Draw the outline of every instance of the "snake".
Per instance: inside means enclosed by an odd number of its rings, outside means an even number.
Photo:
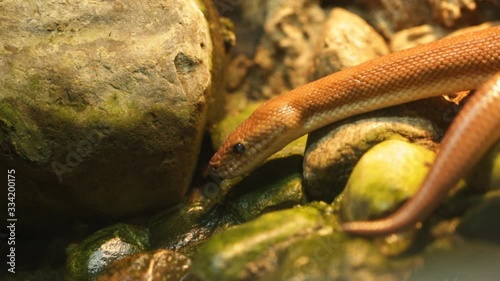
[[[417,192],[393,213],[384,218],[368,221],[357,221],[343,222],[342,228],[346,233],[369,236],[384,235],[404,230],[429,216],[463,175],[472,169],[496,142],[500,137],[500,25],[445,38],[429,43],[389,54],[323,77],[268,100],[261,105],[226,138],[209,162],[209,172],[212,177],[221,180],[247,175],[273,154],[297,138],[327,125],[349,117],[383,108],[427,98],[475,89],[476,93],[466,103],[445,133],[435,160]]]

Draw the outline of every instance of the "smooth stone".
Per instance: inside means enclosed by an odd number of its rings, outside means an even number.
[[[288,170],[282,168],[287,166],[291,167],[296,166],[299,170],[303,157],[297,156],[295,157],[281,158],[270,162],[262,168],[257,170],[252,176],[244,180],[234,187],[232,191],[225,200],[228,207],[234,212],[236,216],[244,221],[249,221],[265,213],[276,210],[290,208],[305,202],[302,186],[302,177],[300,172],[289,174]]]
[[[77,245],[69,245],[67,252],[67,256],[66,267],[71,280],[79,281],[92,280],[108,268],[111,263],[126,256],[144,251],[149,247],[149,240],[148,231],[134,226],[123,224],[116,224],[100,230],[91,235]]]
[[[418,145],[399,140],[387,140],[375,146],[365,153],[356,165],[347,183],[346,189],[343,193],[341,212],[342,218],[347,221],[368,220],[381,217],[388,214],[396,209],[403,202],[417,192],[427,173],[430,165],[433,161],[435,156],[434,152],[428,150]]]
[[[316,45],[316,50],[314,58],[314,68],[313,79],[318,79],[327,75],[381,56],[389,54],[389,49],[382,36],[371,26],[363,19],[357,15],[347,10],[340,8],[334,8],[329,13],[322,29],[323,31]]]

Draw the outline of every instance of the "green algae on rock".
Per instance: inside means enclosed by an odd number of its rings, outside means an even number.
[[[259,262],[273,257],[274,253],[280,248],[285,248],[295,240],[308,236],[324,226],[326,222],[321,211],[313,207],[305,206],[266,214],[254,220],[230,229],[213,237],[200,248],[194,258],[192,269],[193,273],[204,280],[243,280],[254,278],[267,272],[265,267],[259,268]]]
[[[327,228],[320,232],[295,242],[283,254],[279,256],[279,265],[274,272],[268,274],[260,280],[301,280],[305,281],[310,280],[389,280],[393,281],[404,280],[418,263],[418,260],[410,258],[389,259],[377,249],[376,245],[367,239],[347,237],[341,233],[336,233]]]
[[[291,207],[306,202],[302,190],[302,178],[300,172],[291,173],[287,170],[281,167],[286,166],[292,167],[295,166],[300,167],[302,160],[300,156],[295,157],[291,157],[273,160],[264,169],[259,169],[250,177],[248,177],[238,184],[228,195],[225,201],[228,207],[240,218],[244,221],[249,221],[267,212]]]
[[[178,204],[151,218],[148,225],[151,235],[152,247],[157,248],[164,248],[177,251],[189,256],[196,252],[198,247],[207,241],[211,236],[225,231],[229,228],[255,218],[265,213],[294,206],[305,202],[301,185],[301,176],[299,172],[292,172],[291,168],[300,170],[302,159],[298,154],[291,157],[279,158],[269,162],[265,167],[256,171],[250,176],[245,178],[230,190],[226,196],[219,195],[226,192],[223,187],[219,187],[214,183],[209,183],[204,186],[194,188],[188,195],[184,203]]]
[[[367,220],[380,217],[389,213],[399,206],[402,202],[410,197],[417,191],[424,179],[428,171],[429,166],[433,161],[436,154],[420,146],[399,140],[387,140],[375,146],[366,153],[360,160],[355,167],[349,179],[345,190],[343,194],[341,211],[344,220],[350,221],[357,220]]]
[[[305,206],[269,213],[254,220],[235,227],[213,237],[203,245],[193,259],[192,273],[203,280],[339,280],[394,280],[402,280],[412,269],[418,260],[410,258],[399,260],[387,259],[385,255],[379,251],[375,245],[366,239],[349,237],[340,231],[339,223],[335,214],[334,207],[325,203],[317,202]]]
[[[93,216],[97,217],[114,218],[153,210],[180,201],[191,181],[209,112],[209,105],[220,96],[219,85],[222,74],[220,61],[224,52],[222,39],[210,33],[217,30],[218,18],[207,19],[213,9],[211,2],[177,0],[142,2],[126,0],[122,1],[100,1],[70,2],[31,0],[22,2],[9,0],[2,2],[2,24],[0,28],[0,51],[0,140],[0,169],[15,168],[25,192],[18,193],[17,199],[19,216],[24,218],[23,227],[53,229],[77,218]],[[218,107],[212,107],[211,113],[218,112]]]

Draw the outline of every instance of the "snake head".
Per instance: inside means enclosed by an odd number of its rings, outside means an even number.
[[[269,141],[269,137],[274,138],[269,133],[263,134],[258,127],[254,126],[251,131],[244,129],[249,127],[248,120],[247,120],[228,136],[226,140],[211,159],[209,163],[209,172],[211,176],[219,180],[236,177],[247,173],[264,161],[269,155],[266,151],[266,146]]]
[[[248,142],[240,138],[236,137],[230,135],[228,138],[218,150],[214,156],[211,159],[209,163],[209,174],[215,179],[220,180],[228,178],[232,178],[245,172],[241,171],[245,163],[248,163],[248,154],[254,150],[246,151],[249,146]]]
[[[284,134],[287,128],[283,114],[284,108],[272,103],[267,103],[260,107],[246,120],[233,131],[229,135],[221,146],[209,162],[209,172],[212,177],[221,180],[235,177],[246,174],[255,168],[267,158],[287,144],[290,140]]]

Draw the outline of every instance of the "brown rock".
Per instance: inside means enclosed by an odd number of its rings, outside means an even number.
[[[477,5],[475,0],[457,0],[453,1],[437,0],[430,0],[429,3],[432,8],[433,13],[435,18],[436,18],[442,23],[446,26],[451,27],[461,20],[463,21],[462,17],[469,18],[476,11]]]
[[[271,98],[308,82],[308,76],[314,55],[314,46],[318,38],[324,18],[324,13],[317,1],[310,1],[272,0],[266,1],[259,5],[257,1],[244,1],[244,13],[250,16],[242,16],[248,19],[254,19],[254,23],[249,23],[250,26],[258,25],[262,22],[262,33],[254,55],[254,66],[250,71],[248,83],[250,95],[255,98]]]
[[[354,66],[371,59],[388,54],[389,50],[383,38],[364,20],[352,12],[339,8],[334,8],[329,14],[327,19],[324,24],[323,31],[317,44],[317,52],[314,60],[315,64],[315,68],[313,80],[318,79],[334,72],[350,67]]]
[[[442,28],[438,26],[428,25],[424,25],[416,27],[410,28],[395,33],[390,42],[392,52],[410,48],[419,45],[427,43],[440,39],[445,36],[447,32]]]
[[[426,1],[385,0],[367,1],[365,0],[366,6],[367,16],[363,17],[373,23],[374,27],[382,33],[385,37],[389,38],[396,32],[407,28],[424,24],[432,21],[432,10]]]

